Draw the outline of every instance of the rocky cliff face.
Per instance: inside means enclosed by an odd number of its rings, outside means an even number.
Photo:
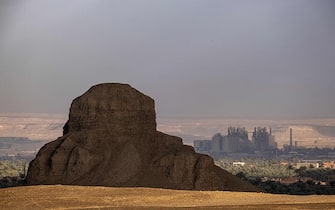
[[[182,139],[162,133],[156,130],[154,102],[151,98],[141,93],[127,84],[112,84],[102,84],[94,86],[81,96],[75,99],[71,105],[69,119],[64,127],[63,136],[41,148],[35,159],[30,163],[27,176],[27,184],[59,184],[82,185],[122,186],[135,187],[156,187],[176,189],[205,190],[258,191],[258,189],[250,184],[245,182],[214,165],[213,159],[208,156],[195,153],[193,147],[183,145]]]

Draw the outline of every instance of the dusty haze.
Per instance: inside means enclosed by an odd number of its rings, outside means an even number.
[[[302,120],[259,120],[212,118],[157,118],[157,129],[168,134],[175,135],[183,138],[184,144],[193,145],[193,140],[210,139],[214,134],[219,132],[226,135],[228,126],[236,126],[245,127],[249,132],[252,132],[255,126],[270,127],[280,148],[285,144],[289,144],[289,128],[293,128],[293,141],[298,141],[298,146],[315,147],[335,147],[335,118]],[[51,141],[62,135],[64,125],[68,118],[66,114],[55,114],[13,113],[11,114],[0,114],[0,136],[5,137],[11,136],[16,137],[28,137],[33,140],[42,140]],[[251,133],[249,134],[249,138],[251,138]]]
[[[335,12],[335,2],[331,0],[281,0],[230,1],[208,0],[163,1],[157,0],[130,1],[95,1],[85,0],[69,2],[65,0],[53,1],[22,1],[2,0],[0,6],[0,113],[15,112],[28,112],[67,113],[70,101],[92,85],[104,82],[120,82],[129,84],[153,97],[156,101],[156,109],[159,117],[214,117],[251,119],[303,119],[319,117],[335,117],[335,97],[331,97],[335,91]]]

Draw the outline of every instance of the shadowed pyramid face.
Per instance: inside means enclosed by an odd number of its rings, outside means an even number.
[[[39,152],[34,160],[30,163],[27,175],[27,184],[61,184],[84,185],[157,187],[177,189],[258,191],[255,187],[243,181],[214,165],[213,159],[208,156],[195,153],[192,147],[183,145],[181,138],[168,135],[157,131],[154,106],[154,100],[127,85],[119,84],[102,84],[93,87],[81,96],[73,101],[70,110],[69,119],[64,128],[64,135],[56,140],[45,145]]]

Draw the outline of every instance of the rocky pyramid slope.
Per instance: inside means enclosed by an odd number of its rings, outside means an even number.
[[[108,83],[94,86],[81,96],[72,101],[68,120],[64,127],[63,136],[43,146],[34,160],[30,163],[26,179],[28,184],[58,184],[81,185],[92,185],[134,187],[155,187],[175,189],[204,190],[258,191],[256,187],[234,176],[222,169],[214,165],[213,159],[206,155],[195,153],[193,147],[183,145],[182,139],[162,133],[156,130],[156,116],[154,106],[154,100],[125,84]]]

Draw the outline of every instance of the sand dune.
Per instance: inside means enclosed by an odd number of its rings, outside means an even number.
[[[117,208],[132,209],[144,209],[153,208],[157,209],[172,208],[192,208],[196,207],[205,209],[212,208],[237,209],[335,209],[335,196],[301,196],[279,195],[260,193],[253,193],[218,191],[190,191],[161,189],[143,188],[122,188],[100,187],[72,186],[51,185],[49,186],[31,186],[0,189],[1,200],[0,201],[0,209],[113,209]]]

